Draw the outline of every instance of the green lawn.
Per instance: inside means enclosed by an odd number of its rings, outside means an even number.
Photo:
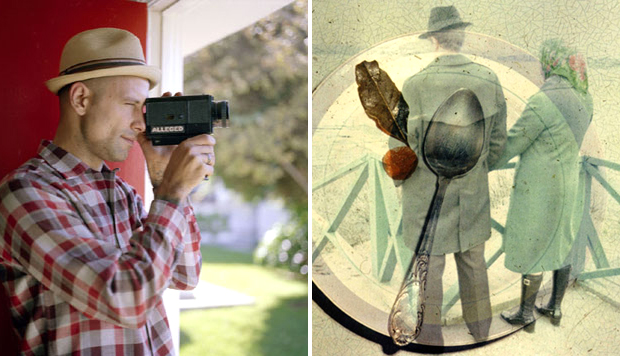
[[[236,356],[249,355],[255,356],[308,355],[308,285],[306,281],[293,280],[285,276],[282,272],[253,264],[251,254],[240,253],[212,247],[203,247],[203,264],[201,279],[256,297],[256,304],[249,306],[185,311],[181,312],[181,329],[180,352],[181,356],[203,356],[208,355],[221,356],[232,355]]]

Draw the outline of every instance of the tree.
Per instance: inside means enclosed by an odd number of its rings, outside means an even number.
[[[218,142],[216,147],[217,163],[216,175],[222,178],[227,187],[239,192],[249,201],[272,197],[282,198],[286,206],[307,224],[308,164],[308,86],[307,1],[296,1],[248,27],[187,57],[185,61],[185,90],[187,94],[211,94],[218,100],[229,100],[231,115],[231,128],[217,131],[215,135]]]
[[[220,129],[215,133],[217,162],[216,176],[221,178],[227,187],[240,193],[250,202],[268,198],[281,198],[296,219],[285,226],[275,226],[257,249],[256,259],[259,263],[286,268],[306,277],[308,268],[308,150],[308,65],[307,0],[296,1],[250,26],[185,58],[185,90],[187,94],[212,94],[216,100],[229,100],[231,114],[230,129]]]

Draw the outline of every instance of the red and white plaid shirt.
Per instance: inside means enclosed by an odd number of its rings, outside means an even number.
[[[39,157],[32,159],[4,178],[0,187],[0,279],[9,297],[13,325],[21,339],[22,354],[51,355],[69,354],[92,355],[169,355],[174,353],[172,339],[161,296],[166,288],[191,289],[197,284],[201,265],[200,236],[191,205],[180,206],[161,200],[154,200],[148,214],[144,211],[142,200],[135,190],[105,166],[101,172],[93,170],[77,158],[49,141],[44,141],[39,149]]]

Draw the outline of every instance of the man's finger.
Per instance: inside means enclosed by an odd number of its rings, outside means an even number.
[[[142,132],[140,132],[137,136],[137,140],[139,144],[142,144],[146,142],[147,141],[149,141],[145,134]]]
[[[193,144],[204,145],[209,145],[211,146],[216,144],[216,142],[215,138],[211,135],[205,134],[200,134],[202,135],[197,135],[187,139],[186,141]]]

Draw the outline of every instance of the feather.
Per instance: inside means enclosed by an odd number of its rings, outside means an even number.
[[[358,93],[363,107],[366,113],[375,123],[378,128],[385,133],[409,146],[407,139],[407,119],[409,112],[408,105],[404,100],[401,93],[386,72],[380,69],[377,61],[364,61],[355,66],[356,81],[358,85]]]

